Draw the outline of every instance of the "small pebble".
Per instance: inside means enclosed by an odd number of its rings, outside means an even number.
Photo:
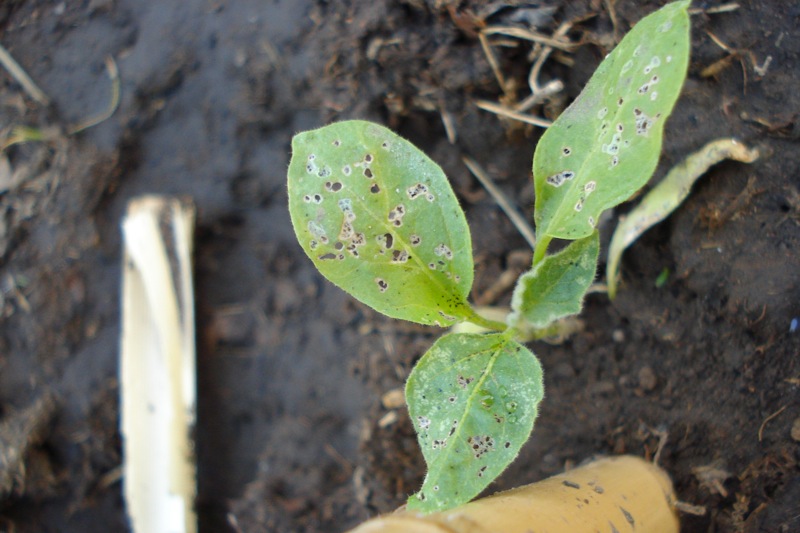
[[[378,421],[378,425],[380,428],[384,428],[397,422],[398,418],[397,411],[392,410],[387,413]]]
[[[652,391],[656,388],[658,379],[653,369],[649,366],[644,366],[646,367],[641,368],[638,374],[639,385],[643,390],[648,392]]]
[[[396,409],[402,407],[405,403],[405,399],[403,389],[397,388],[387,392],[381,397],[381,401],[384,408],[389,409]]]
[[[624,331],[620,329],[617,329],[613,331],[612,336],[613,341],[617,343],[621,343],[625,342],[625,335]]]
[[[792,439],[797,442],[800,442],[800,416],[793,421],[793,422],[790,434]]]

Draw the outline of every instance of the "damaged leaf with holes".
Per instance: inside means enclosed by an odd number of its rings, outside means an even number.
[[[296,135],[292,143],[292,157],[288,173],[290,214],[297,238],[306,253],[325,277],[367,305],[388,316],[430,325],[448,326],[473,314],[466,300],[472,286],[473,264],[470,234],[464,215],[442,169],[410,143],[382,126],[364,121],[345,121]]]
[[[584,296],[595,277],[599,250],[599,234],[596,229],[590,236],[573,242],[560,252],[547,256],[530,271],[522,275],[518,281],[512,297],[512,311],[508,321],[513,327],[523,321],[528,327],[543,328],[557,320],[580,312]]]
[[[422,488],[408,500],[408,509],[429,512],[451,508],[473,499],[514,460],[531,433],[544,390],[541,366],[532,352],[506,335],[500,333],[487,335],[473,334],[449,334],[439,339],[423,356],[414,368],[406,384],[406,398],[409,410],[428,469]]]
[[[686,75],[690,48],[689,31],[688,0],[683,0],[668,5],[638,22],[613,51],[605,58],[579,96],[546,131],[536,147],[533,166],[535,186],[535,217],[537,238],[541,241],[551,238],[576,239],[591,235],[602,212],[624,201],[645,184],[655,169],[660,153],[664,124],[678,97]]]

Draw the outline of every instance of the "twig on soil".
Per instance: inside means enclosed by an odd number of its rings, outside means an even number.
[[[534,116],[514,111],[494,102],[483,100],[479,100],[475,102],[476,106],[487,111],[516,120],[544,128],[549,127],[552,123],[551,121]]]
[[[454,120],[452,114],[444,109],[444,106],[440,106],[440,113],[445,130],[448,141],[451,145],[455,145],[457,137],[457,132]]]
[[[549,37],[545,35],[520,28],[511,26],[490,26],[481,31],[481,35],[505,35],[507,36],[539,43],[568,52],[573,50],[579,45],[559,38]]]
[[[0,45],[0,61],[9,73],[35,101],[44,106],[50,105],[50,99],[35,83],[2,45]]]
[[[743,77],[743,90],[746,95],[748,79],[747,74],[747,68],[744,60],[744,56],[748,57],[755,70],[757,66],[755,57],[752,51],[732,48],[725,43],[710,31],[706,31],[707,35],[711,38],[713,42],[728,54],[728,55],[718,60],[705,68],[701,71],[701,77],[714,77],[728,67],[732,61],[738,59],[742,69]],[[765,63],[765,67],[770,66]],[[758,75],[763,76],[763,74]]]
[[[605,5],[612,23],[613,31],[613,38],[615,43],[618,43],[620,41],[619,36],[619,22],[617,16],[615,5],[617,0],[605,0]]]
[[[481,32],[478,35],[482,48],[487,59],[500,87],[504,94],[507,94],[507,84],[501,70],[497,59],[485,33]]]
[[[703,14],[717,14],[731,12],[739,9],[741,5],[737,2],[732,2],[716,6],[705,9],[703,8],[690,8],[688,12],[690,15]]]
[[[675,509],[682,513],[691,515],[696,516],[703,516],[707,513],[707,509],[705,506],[695,505],[686,502],[676,501],[674,504]]]
[[[511,203],[488,175],[480,166],[476,161],[466,156],[461,158],[473,175],[477,178],[498,204],[503,211],[508,216],[512,223],[531,247],[533,250],[536,240],[535,233],[531,227],[518,211]]]
[[[563,89],[563,83],[559,80],[552,80],[543,86],[540,86],[538,79],[542,68],[545,62],[553,51],[553,47],[549,46],[544,46],[539,52],[535,62],[532,66],[529,74],[528,81],[532,94],[515,107],[515,111],[526,111],[536,104],[541,102],[556,93]],[[554,38],[564,38],[574,24],[571,21],[563,24],[558,28],[554,34]]]
[[[762,443],[763,436],[763,432],[768,422],[769,422],[781,414],[785,410],[787,409],[788,405],[784,405],[784,406],[774,413],[768,416],[762,423],[758,431],[758,441]]]
[[[120,85],[119,72],[116,64],[112,56],[108,56],[105,61],[106,69],[109,78],[111,82],[111,99],[106,110],[96,116],[84,120],[70,128],[67,133],[71,135],[78,133],[101,123],[111,117],[115,112],[118,106],[120,98]]]

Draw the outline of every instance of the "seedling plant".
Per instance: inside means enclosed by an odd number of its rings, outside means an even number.
[[[535,150],[533,161],[536,238],[532,268],[520,277],[513,293],[510,312],[504,323],[484,318],[467,302],[474,276],[470,233],[464,215],[442,169],[416,147],[384,127],[365,121],[340,122],[294,136],[288,178],[290,215],[299,242],[321,274],[368,306],[390,317],[443,328],[467,321],[486,329],[486,333],[448,333],[439,338],[414,366],[406,385],[406,401],[428,469],[422,488],[408,500],[408,509],[429,512],[450,508],[474,498],[512,462],[530,436],[544,392],[542,368],[534,353],[521,343],[547,334],[560,320],[580,312],[585,294],[595,277],[599,248],[597,223],[602,213],[626,200],[650,179],[659,158],[664,124],[680,93],[689,59],[689,0],[669,4],[639,22],[600,65],[580,95],[545,132]],[[547,253],[552,239],[569,241],[559,252]]]

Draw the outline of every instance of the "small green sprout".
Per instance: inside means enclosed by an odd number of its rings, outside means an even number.
[[[473,279],[471,240],[465,217],[442,169],[414,146],[382,126],[362,121],[341,122],[295,136],[288,176],[290,216],[300,245],[325,277],[362,302],[391,317],[442,327],[471,322],[489,333],[451,333],[442,337],[421,357],[406,384],[406,401],[428,469],[422,488],[408,500],[408,508],[428,513],[457,506],[475,497],[513,461],[531,433],[544,392],[542,370],[537,358],[522,342],[552,334],[553,325],[580,312],[584,297],[595,276],[599,250],[597,223],[602,212],[626,200],[648,180],[658,161],[664,124],[678,97],[686,74],[689,52],[689,0],[680,0],[641,20],[599,67],[580,95],[545,133],[536,148],[533,164],[537,242],[531,270],[521,276],[513,293],[511,312],[503,322],[482,317],[468,302]],[[554,238],[572,241],[558,253],[547,254],[548,245]]]

